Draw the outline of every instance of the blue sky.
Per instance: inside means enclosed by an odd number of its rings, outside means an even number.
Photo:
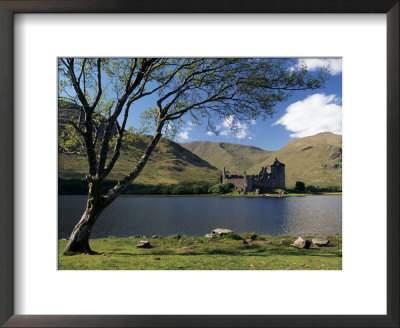
[[[306,64],[310,71],[316,71],[323,67],[330,66],[331,76],[323,89],[300,91],[295,92],[287,101],[279,104],[275,108],[276,112],[273,117],[264,121],[260,119],[258,120],[239,123],[239,131],[236,135],[230,130],[229,126],[232,121],[231,117],[216,122],[219,132],[218,136],[206,131],[206,123],[199,125],[191,124],[189,115],[182,118],[186,121],[181,128],[179,133],[174,140],[178,142],[205,141],[218,142],[228,142],[254,146],[268,150],[275,150],[279,149],[292,139],[312,135],[321,132],[330,132],[341,134],[342,106],[342,64],[341,59],[333,58],[308,58],[306,59],[297,59],[297,65]],[[146,99],[135,105],[130,114],[127,126],[138,126],[139,122],[140,112],[148,107],[153,106],[152,99]]]

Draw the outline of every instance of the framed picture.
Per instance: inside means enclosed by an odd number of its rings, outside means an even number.
[[[0,159],[1,202],[0,257],[0,322],[6,326],[201,326],[371,326],[398,326],[398,244],[399,98],[398,93],[399,1],[346,2],[318,1],[305,3],[294,1],[211,3],[95,1],[88,4],[68,1],[0,1],[1,29],[1,144],[4,156]],[[170,208],[184,208],[177,196],[162,204],[163,198],[141,198],[139,210],[164,219],[137,227],[128,216],[138,212],[128,197],[127,207],[109,215],[108,222],[123,218],[117,232],[109,225],[95,227],[96,242],[80,241],[83,229],[62,219],[75,202],[88,205],[82,218],[97,206],[95,188],[112,188],[99,197],[99,203],[128,190],[130,181],[122,179],[114,185],[96,185],[96,179],[111,166],[109,161],[102,169],[100,153],[92,158],[100,162],[87,169],[77,155],[102,150],[89,148],[83,128],[92,122],[91,133],[101,144],[117,146],[127,122],[114,120],[107,135],[106,122],[111,122],[113,110],[117,111],[121,91],[130,89],[119,85],[129,74],[116,75],[126,68],[134,69],[141,67],[134,75],[152,80],[147,86],[139,80],[136,98],[157,93],[158,110],[147,103],[138,103],[149,110],[140,111],[146,122],[158,117],[152,139],[138,156],[137,130],[127,130],[121,156],[138,157],[138,165],[129,177],[134,175],[146,155],[155,149],[161,166],[150,161],[137,186],[143,193],[191,193],[228,194],[220,211],[231,208],[229,227],[214,214],[208,220],[202,210],[212,205],[193,203],[179,214]],[[341,191],[342,135],[342,105],[343,109],[343,206],[334,199],[336,219],[328,218],[319,231],[311,219],[326,218],[333,204],[308,204],[308,214],[302,220],[314,227],[304,232],[305,223],[278,225],[255,226],[248,231],[235,222],[239,201],[280,201],[283,210],[300,212],[285,204],[287,192],[314,194]],[[234,140],[242,161],[218,160],[197,149],[201,140],[215,141]],[[324,177],[294,172],[292,159],[277,144],[287,142],[284,132],[303,146],[297,150],[309,160],[308,169],[315,165]],[[317,164],[309,139],[322,132],[329,163]],[[163,135],[171,133],[176,139],[159,139],[158,124],[181,118],[187,107],[203,114],[161,128]],[[174,221],[175,217],[191,211],[201,215],[189,227]],[[267,112],[274,106],[276,118],[263,124],[254,118],[261,108]],[[273,250],[292,256],[304,251],[310,259],[303,255],[274,265]],[[292,99],[283,92],[301,88],[320,90]],[[244,143],[258,148],[258,159],[243,157]],[[169,255],[162,248],[188,257],[178,263],[164,261]],[[202,262],[202,247],[218,257],[217,263]],[[224,260],[235,252],[248,256],[237,264]],[[86,192],[89,185],[89,196],[58,197],[58,193]],[[174,147],[174,159],[164,159],[163,147]],[[220,114],[214,122],[203,119],[215,107]],[[331,109],[329,120],[317,116],[322,107]],[[126,247],[108,236],[131,237],[121,240],[137,247]],[[264,152],[269,138],[276,143],[274,153]],[[284,234],[306,236],[309,240],[283,239]],[[195,174],[197,179],[189,185],[179,179]],[[262,99],[256,88],[275,90]],[[223,228],[235,227],[234,231],[209,229],[216,222]],[[192,170],[192,159],[202,163],[202,170]],[[194,124],[203,123],[202,136],[189,139],[200,132]],[[100,255],[65,256],[71,253],[85,254],[103,251]],[[157,56],[162,59],[153,63],[142,58]],[[116,101],[104,96],[111,88]],[[234,97],[237,105],[230,107],[228,100]],[[200,86],[199,93],[184,93]],[[231,81],[234,90],[222,88]],[[289,99],[281,109],[274,105]],[[343,264],[342,259],[342,210],[343,214]],[[329,241],[316,237],[330,234]],[[197,73],[202,80],[190,80]],[[221,244],[232,250],[224,253]],[[87,115],[97,116],[87,122]],[[257,214],[247,211],[249,218]],[[172,217],[162,216],[169,211]]]

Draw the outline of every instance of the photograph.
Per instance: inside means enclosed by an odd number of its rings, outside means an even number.
[[[197,58],[59,57],[57,82],[58,192],[58,270],[342,270],[342,57],[266,58]]]

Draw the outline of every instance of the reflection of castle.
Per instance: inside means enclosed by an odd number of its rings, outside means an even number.
[[[242,190],[246,193],[252,191],[256,189],[264,190],[279,189],[285,189],[285,164],[279,162],[276,157],[274,162],[271,166],[263,167],[258,175],[246,175],[246,170],[243,176],[239,175],[228,175],[224,168],[221,175],[220,182],[225,183],[229,182],[233,184],[237,188]]]

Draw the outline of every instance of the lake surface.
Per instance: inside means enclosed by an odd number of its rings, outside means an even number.
[[[176,234],[191,236],[202,236],[216,228],[227,228],[232,230],[236,233],[255,232],[259,234],[278,235],[342,235],[342,196],[317,196],[270,198],[266,197],[252,198],[194,197],[145,197],[125,196],[117,199],[103,212],[94,227],[91,237],[98,238],[110,236],[125,237],[136,235],[153,235],[166,236]],[[58,225],[59,229],[58,238],[68,238],[74,226],[78,221],[84,210],[87,196],[69,196],[59,196],[58,200],[59,218]]]

